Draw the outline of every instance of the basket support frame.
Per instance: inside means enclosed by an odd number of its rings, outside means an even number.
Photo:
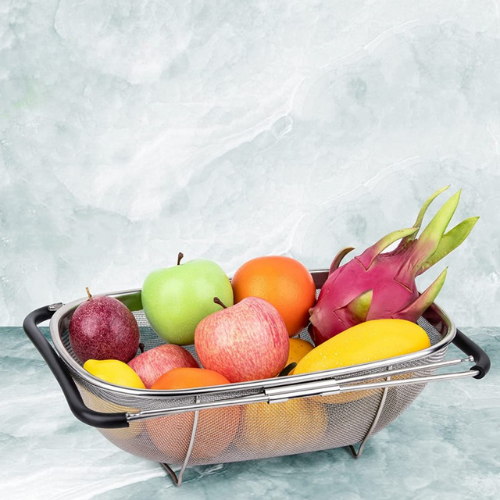
[[[177,475],[175,472],[168,464],[160,462],[160,465],[167,471],[176,487],[180,487],[182,483],[184,473],[188,465],[190,457],[191,456],[195,441],[198,426],[199,414],[199,410],[194,413],[193,425],[189,444],[184,461]],[[199,397],[196,397],[196,403],[199,403],[200,399]]]
[[[387,385],[383,390],[378,408],[373,420],[366,434],[360,443],[358,449],[355,448],[354,445],[349,445],[349,448],[352,454],[356,459],[360,458],[363,452],[366,443],[368,439],[374,431],[382,413],[386,402],[389,388]],[[386,377],[386,381],[391,380],[391,376]],[[388,372],[392,369],[392,365],[387,368]]]

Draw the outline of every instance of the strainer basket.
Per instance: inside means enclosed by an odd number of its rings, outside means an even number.
[[[434,303],[418,321],[428,334],[432,346],[418,352],[370,363],[319,372],[226,385],[176,391],[135,389],[110,384],[89,374],[73,353],[68,338],[69,321],[76,308],[85,298],[66,304],[53,304],[33,311],[24,321],[24,330],[46,361],[60,385],[72,411],[79,420],[98,429],[108,440],[129,453],[161,463],[179,487],[186,467],[258,459],[348,446],[355,456],[359,457],[368,438],[385,428],[411,404],[429,382],[460,377],[483,378],[490,368],[489,358],[477,345],[456,329],[452,320]],[[133,313],[140,327],[141,341],[149,349],[163,343],[150,326],[142,310],[140,289],[106,294],[123,302]],[[444,360],[447,350],[452,342],[468,356],[463,358]],[[311,271],[317,288],[321,288],[328,275],[328,270]],[[436,374],[441,369],[456,366],[466,362],[475,364],[471,369]],[[50,318],[51,345],[38,328],[38,324]],[[311,340],[306,328],[299,337]],[[194,346],[185,347],[196,357]],[[180,471],[174,472],[174,466],[180,467]]]

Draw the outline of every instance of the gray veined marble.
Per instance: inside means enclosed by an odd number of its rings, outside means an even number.
[[[453,190],[464,189],[455,222],[476,214],[482,217],[467,242],[418,284],[423,290],[446,264],[450,269],[439,302],[457,323],[475,326],[499,324],[499,260],[500,57],[500,8],[497,1],[470,2],[389,0],[384,2],[303,0],[260,2],[157,0],[132,1],[66,0],[20,0],[0,4],[0,324],[18,326],[29,311],[42,305],[82,297],[86,285],[97,293],[139,287],[150,270],[174,264],[181,249],[188,259],[211,258],[231,274],[246,260],[260,255],[283,254],[295,257],[311,268],[327,268],[338,249],[349,245],[361,250],[389,231],[412,224],[421,203],[437,188],[451,183]]]
[[[496,499],[500,496],[499,358],[500,320],[499,250],[500,123],[500,4],[495,0],[479,2],[389,0],[384,2],[307,0],[243,2],[228,0],[123,0],[22,0],[0,3],[0,317],[2,346],[0,353],[0,490],[3,498],[64,500],[147,498],[225,498],[300,498],[444,500]],[[388,232],[412,224],[421,204],[434,190],[449,183],[451,193],[462,188],[462,198],[451,224],[473,215],[482,217],[467,241],[417,282],[422,291],[446,265],[450,269],[438,303],[491,356],[493,369],[485,379],[438,382],[430,385],[405,413],[369,441],[359,461],[341,449],[271,459],[188,469],[183,486],[177,490],[159,465],[125,453],[73,417],[49,369],[18,326],[27,313],[41,305],[84,297],[86,285],[95,293],[139,287],[152,269],[175,264],[179,250],[188,258],[215,259],[230,275],[249,258],[269,254],[291,255],[310,268],[327,268],[338,249],[350,245],[360,251]]]
[[[463,379],[430,383],[411,406],[391,424],[368,441],[362,456],[356,461],[344,448],[278,458],[192,468],[187,470],[183,485],[177,490],[160,465],[134,456],[114,446],[96,430],[81,423],[72,416],[60,389],[45,363],[20,328],[0,328],[2,347],[0,354],[0,373],[2,377],[0,408],[1,431],[0,484],[3,498],[10,500],[119,500],[140,498],[171,499],[203,499],[226,498],[229,493],[234,499],[261,498],[335,498],[341,500],[388,499],[415,500],[443,500],[497,499],[500,492],[500,379],[498,365],[500,358],[500,328],[463,328],[464,333],[485,350],[491,358],[493,368],[483,380]],[[451,359],[460,355],[453,345],[446,356]]]

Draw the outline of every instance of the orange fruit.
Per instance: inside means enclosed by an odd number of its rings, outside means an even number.
[[[328,423],[328,416],[325,405],[312,401],[308,398],[297,398],[285,402],[272,404],[264,403],[249,404],[243,407],[240,429],[234,443],[236,447],[248,458],[256,458],[314,451],[321,448],[324,441]]]
[[[221,385],[230,383],[228,379],[222,375],[214,371],[206,369],[186,367],[180,367],[168,371],[158,378],[152,386],[151,389],[171,390]]]
[[[285,366],[287,366],[292,362],[298,363],[307,353],[311,351],[314,347],[311,343],[299,338],[291,338],[289,342],[289,352],[288,359]]]
[[[309,310],[316,303],[316,288],[312,276],[304,265],[295,259],[284,256],[266,256],[253,259],[245,263],[237,270],[232,279],[232,285],[234,293],[234,302],[236,303],[247,297],[259,297],[271,303],[278,311],[284,320],[290,337],[294,336],[307,326],[309,319]]]
[[[309,342],[299,338],[290,338],[289,345],[289,353],[287,361],[285,367],[292,363],[297,363],[307,354],[315,347]],[[287,375],[294,375],[294,370],[293,368]]]
[[[195,440],[190,459],[194,461],[209,461],[224,451],[232,442],[238,429],[241,411],[239,406],[200,410]],[[183,462],[189,446],[194,422],[195,412],[191,411],[157,418],[146,421],[146,427],[151,440],[162,455],[159,459],[167,463],[175,464]],[[176,368],[165,373],[153,384],[152,389],[170,390],[229,384],[230,382],[222,375],[214,371],[200,368]]]

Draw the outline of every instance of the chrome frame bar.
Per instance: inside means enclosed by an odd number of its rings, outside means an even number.
[[[470,370],[459,372],[418,377],[414,377],[407,379],[386,380],[382,382],[370,382],[362,384],[349,385],[362,379],[378,379],[388,377],[403,373],[414,372],[421,370],[455,365],[464,362],[473,362],[473,358],[465,358],[393,370],[388,370],[382,373],[374,373],[342,380],[331,379],[310,382],[289,387],[279,387],[266,389],[261,393],[255,395],[209,402],[205,403],[197,403],[155,410],[147,410],[134,413],[127,413],[127,418],[129,422],[154,418],[161,416],[221,407],[243,405],[255,403],[279,403],[295,398],[313,396],[328,396],[343,393],[393,387],[402,385],[421,384],[434,381],[465,377],[473,377],[480,373],[476,370]]]

